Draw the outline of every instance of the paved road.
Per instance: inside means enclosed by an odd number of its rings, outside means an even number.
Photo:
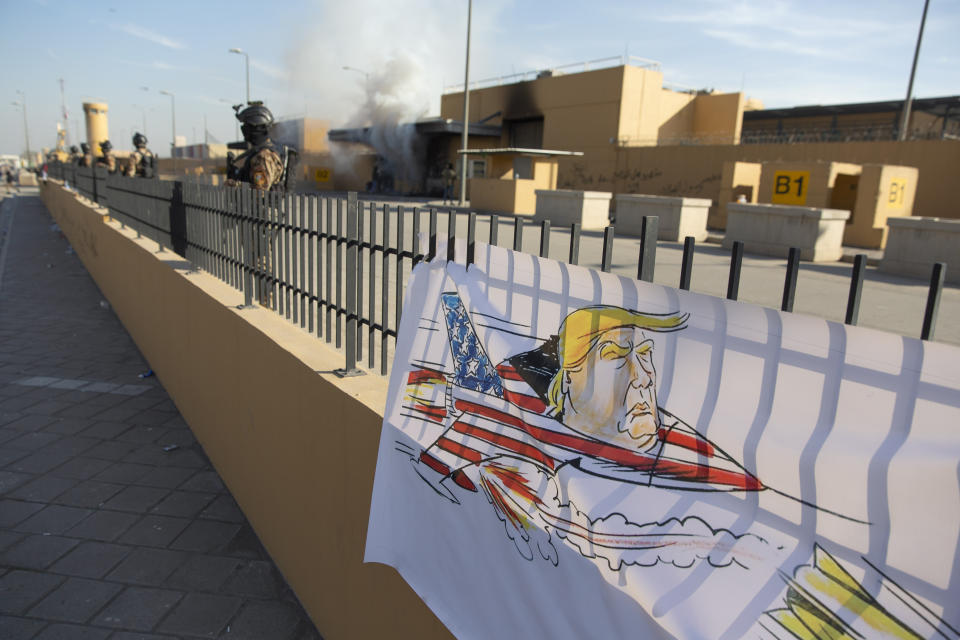
[[[139,378],[149,367],[109,307],[102,304],[99,292],[36,196],[5,199],[0,207],[0,639],[265,638],[304,639],[320,637],[254,533],[156,377]]]

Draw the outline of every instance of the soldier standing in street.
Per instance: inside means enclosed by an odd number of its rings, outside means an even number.
[[[286,150],[270,141],[269,130],[274,121],[272,114],[262,103],[256,101],[248,103],[247,107],[241,110],[238,104],[235,108],[237,119],[242,123],[241,130],[248,147],[246,151],[237,157],[228,160],[226,185],[234,186],[241,182],[246,182],[256,189],[263,191],[278,190],[286,187],[283,183],[286,173],[290,170],[285,165]]]
[[[109,140],[104,140],[100,145],[103,155],[97,159],[97,166],[101,166],[106,167],[109,173],[115,173],[117,170],[117,163],[116,158],[112,153],[112,145]]]
[[[133,136],[132,141],[135,149],[128,157],[126,162],[123,167],[122,171],[123,175],[131,177],[142,177],[151,178],[155,176],[155,156],[147,147],[147,139],[145,135],[138,132]]]

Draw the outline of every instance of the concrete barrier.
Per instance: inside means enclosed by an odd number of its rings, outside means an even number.
[[[265,308],[237,309],[243,294],[203,271],[191,272],[189,264],[176,254],[157,250],[157,244],[108,219],[105,214],[52,180],[41,186],[41,198],[184,417],[282,573],[325,639],[386,637],[451,638],[447,630],[391,567],[362,563],[387,380],[375,375],[338,379],[331,371],[344,365],[343,355]]]
[[[945,278],[946,282],[960,284],[960,220],[952,220],[924,217],[904,217],[902,218],[888,218],[886,222],[888,229],[887,242],[883,257],[879,265],[881,271],[894,274],[929,279],[934,262],[945,262],[947,267]]]
[[[536,207],[534,221],[549,220],[554,226],[567,226],[578,222],[583,230],[600,230],[609,225],[609,207],[612,196],[611,192],[580,191],[568,190],[536,190]]]
[[[723,246],[728,249],[736,239],[742,241],[746,252],[783,257],[787,256],[791,247],[800,248],[800,259],[810,261],[838,261],[842,255],[842,240],[845,224],[851,212],[842,210],[781,205],[729,203],[727,207],[728,217]]]
[[[619,194],[615,196],[616,230],[618,235],[640,235],[643,216],[659,216],[658,239],[673,242],[683,241],[687,236],[693,236],[699,243],[707,238],[707,220],[712,201],[708,199],[658,196],[635,194]]]

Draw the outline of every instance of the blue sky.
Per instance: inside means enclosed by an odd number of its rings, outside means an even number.
[[[203,140],[205,116],[209,133],[221,142],[234,138],[235,126],[230,106],[244,97],[244,59],[227,51],[234,46],[250,52],[251,98],[264,100],[278,117],[307,114],[331,120],[335,126],[362,120],[365,89],[377,90],[386,105],[403,117],[437,114],[442,87],[462,83],[467,0],[293,0],[269,5],[259,2],[142,2],[34,0],[3,1],[0,25],[1,96],[5,117],[0,120],[0,153],[19,153],[24,145],[21,111],[10,103],[26,95],[31,148],[53,145],[61,107],[59,78],[63,78],[71,132],[83,123],[81,102],[94,99],[108,102],[110,135],[118,148],[129,148],[133,131],[146,127],[151,147],[165,153],[171,140],[171,103],[160,89],[175,93],[177,133],[191,142]],[[774,0],[594,1],[475,0],[473,8],[471,80],[627,54],[660,61],[666,84],[744,92],[769,107],[897,99],[904,98],[923,0]],[[960,95],[960,1],[931,0],[915,86],[915,96]],[[364,73],[343,70],[343,65],[361,69]]]

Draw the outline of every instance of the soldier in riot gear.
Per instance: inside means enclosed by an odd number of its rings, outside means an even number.
[[[270,126],[274,123],[273,113],[259,101],[249,102],[246,108],[241,109],[242,105],[235,105],[236,118],[242,123],[241,130],[248,147],[244,153],[235,157],[228,157],[227,170],[227,186],[234,186],[241,182],[246,182],[256,189],[264,191],[285,189],[287,180],[291,172],[292,157],[296,152],[283,145],[279,145],[270,140]]]
[[[97,159],[97,166],[106,167],[109,173],[115,173],[117,170],[117,162],[116,158],[112,153],[112,145],[109,140],[104,140],[100,145],[103,155]]]
[[[79,161],[79,166],[84,167],[89,167],[93,166],[93,156],[89,146],[87,142],[82,142],[80,146],[81,146],[81,152],[82,154]]]
[[[128,157],[122,169],[123,175],[133,177],[141,177],[152,178],[155,174],[155,156],[147,147],[147,139],[145,135],[138,132],[133,136],[132,141],[135,149]]]
[[[82,158],[82,154],[80,153],[80,149],[75,145],[70,146],[70,151],[69,162],[72,164],[78,164]]]

